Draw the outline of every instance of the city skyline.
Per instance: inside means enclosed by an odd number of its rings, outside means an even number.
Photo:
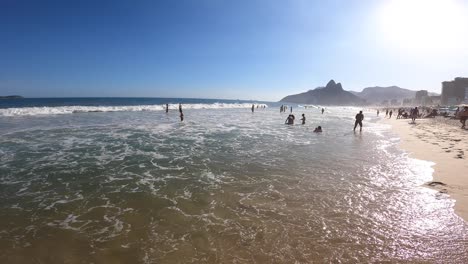
[[[141,1],[134,3],[123,1],[81,2],[29,1],[7,1],[0,3],[0,35],[4,41],[0,42],[0,95],[17,94],[27,97],[169,97],[237,99],[276,101],[287,95],[303,92],[324,85],[331,79],[342,83],[345,90],[360,91],[366,87],[395,85],[403,88],[440,93],[442,81],[468,75],[468,51],[464,48],[468,40],[467,17],[468,1],[452,0],[430,0],[326,1],[290,1],[286,2],[261,0],[232,2],[207,0],[203,1]]]

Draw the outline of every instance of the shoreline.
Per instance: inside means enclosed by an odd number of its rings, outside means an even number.
[[[458,121],[441,118],[438,117],[433,119],[417,119],[415,124],[411,124],[411,119],[388,119],[384,118],[380,121],[391,125],[391,130],[400,137],[400,141],[398,145],[404,150],[408,152],[411,157],[423,160],[434,162],[433,169],[434,169],[432,182],[428,182],[424,186],[435,189],[442,193],[447,193],[455,202],[454,210],[457,215],[468,222],[468,131],[461,129]]]

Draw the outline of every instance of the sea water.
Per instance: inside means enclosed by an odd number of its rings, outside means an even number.
[[[468,259],[468,232],[466,223],[453,212],[454,201],[447,195],[422,186],[432,179],[432,162],[413,159],[396,147],[399,139],[374,113],[365,111],[363,132],[353,132],[354,116],[360,109],[347,107],[327,107],[323,116],[318,108],[303,108],[293,105],[296,123],[293,127],[283,124],[289,113],[280,113],[278,104],[268,104],[267,108],[250,109],[252,102],[212,100],[189,101],[170,99],[55,99],[30,99],[30,102],[1,102],[0,117],[0,263],[329,263],[410,262],[467,263]],[[180,122],[177,102],[183,102],[185,120]],[[320,124],[324,133],[313,133],[313,129]],[[306,125],[300,125],[301,113],[306,115]],[[170,113],[165,113],[163,105],[170,102]]]

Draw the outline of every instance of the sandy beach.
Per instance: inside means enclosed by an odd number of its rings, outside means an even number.
[[[426,185],[436,189],[443,193],[447,193],[456,200],[455,209],[456,213],[466,221],[468,220],[468,163],[467,159],[468,149],[468,130],[460,129],[460,124],[458,120],[452,120],[440,117],[432,119],[418,119],[415,124],[412,124],[410,119],[384,119],[386,123],[391,124],[393,131],[399,135],[401,139],[400,144],[402,148],[409,152],[412,157],[419,159],[431,161],[435,163],[434,167],[433,182]]]

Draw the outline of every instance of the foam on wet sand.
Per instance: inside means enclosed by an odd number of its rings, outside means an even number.
[[[468,130],[460,129],[460,123],[456,120],[452,120],[440,117],[432,119],[419,119],[413,124],[410,119],[385,119],[385,122],[391,124],[394,132],[398,134],[401,138],[400,144],[402,148],[410,152],[410,155],[416,158],[431,161],[435,163],[434,168],[433,181],[428,183],[428,186],[435,188],[441,192],[447,193],[456,200],[455,209],[456,213],[466,221],[468,218],[468,163],[467,159],[468,149]]]

